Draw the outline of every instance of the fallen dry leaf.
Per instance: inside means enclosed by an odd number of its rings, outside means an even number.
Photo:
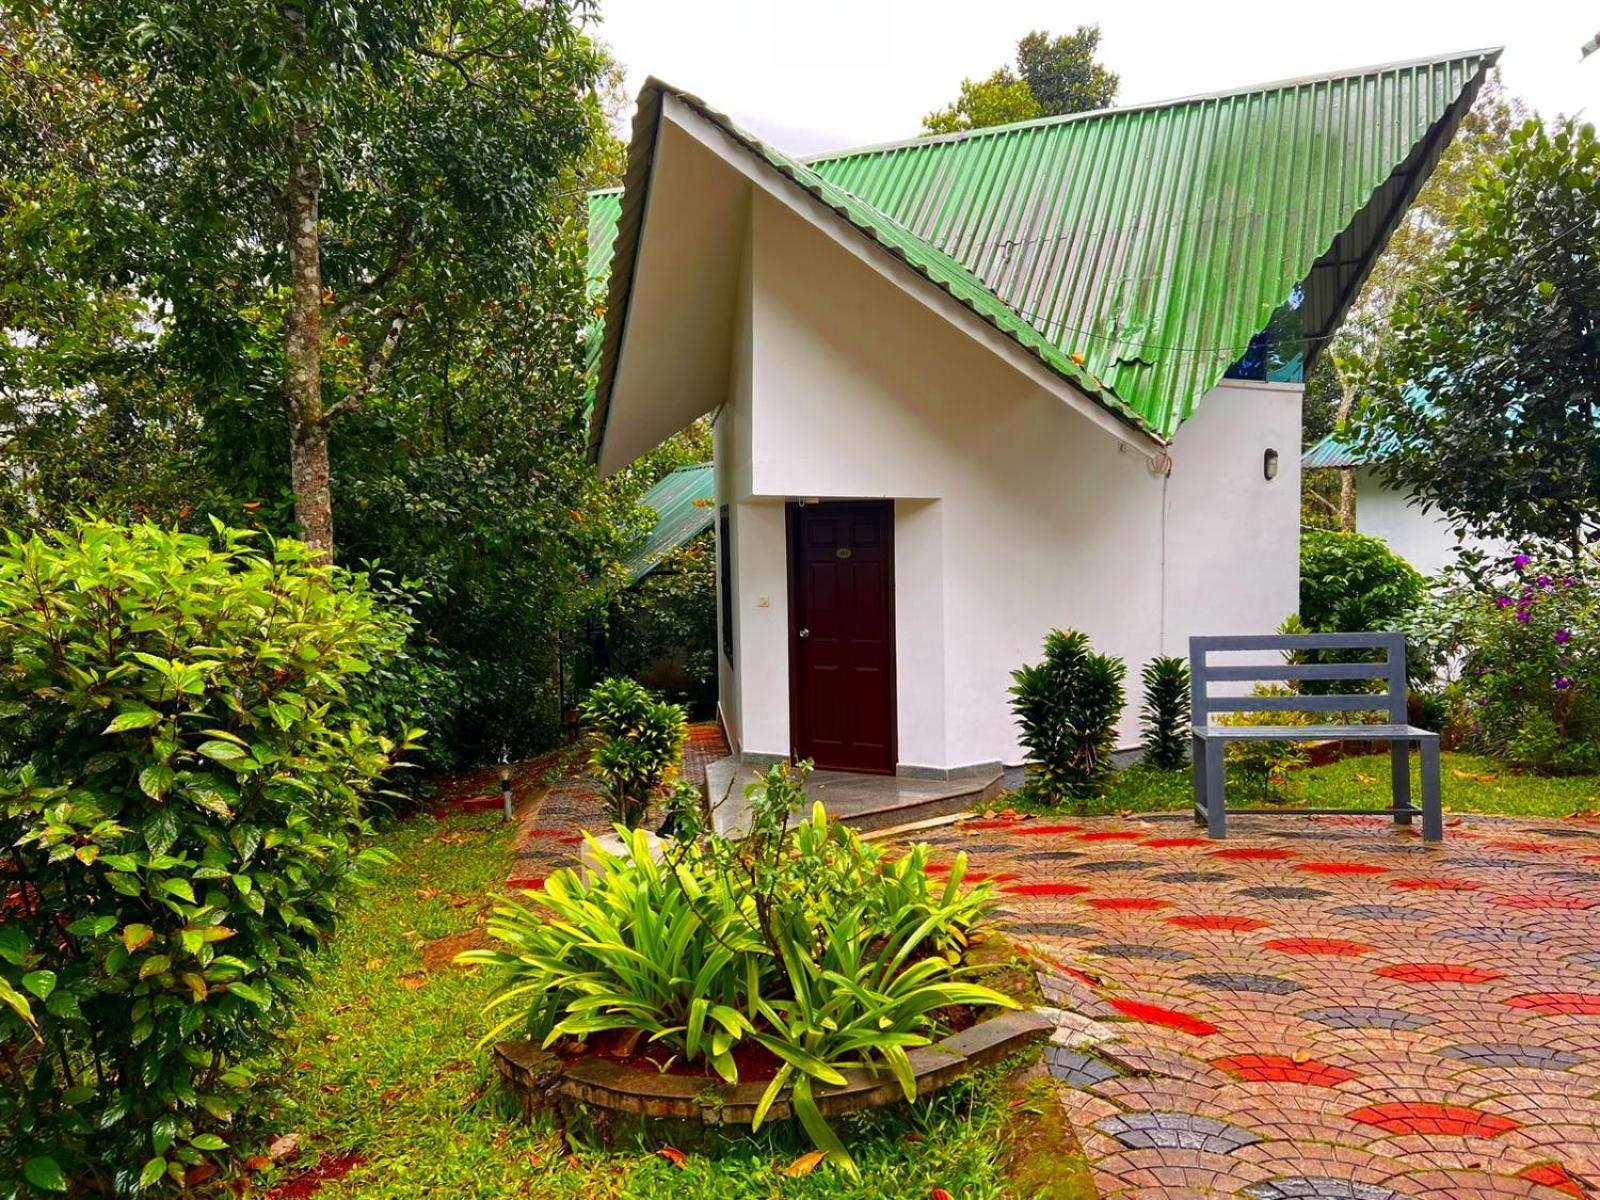
[[[802,1155],[791,1163],[784,1171],[785,1176],[792,1178],[801,1178],[809,1175],[825,1159],[825,1154],[820,1151],[812,1151]]]
[[[427,981],[425,976],[418,974],[402,976],[399,981],[402,986],[411,990],[419,990],[425,986]]]
[[[902,1140],[906,1143],[911,1144],[915,1144],[925,1142],[926,1138],[920,1132],[912,1131],[905,1134]]]
[[[245,1159],[241,1164],[242,1169],[248,1172],[258,1172],[268,1168],[272,1165],[272,1161],[267,1155],[256,1155]]]
[[[380,957],[367,960],[366,967],[369,971],[381,968],[385,960]]]
[[[1366,784],[1371,784],[1377,781],[1374,777],[1357,772],[1355,778],[1359,783]]]
[[[686,1169],[687,1156],[681,1151],[673,1147],[667,1146],[659,1149],[657,1153],[679,1169]]]
[[[280,1162],[297,1155],[302,1138],[299,1133],[291,1133],[276,1137],[269,1143],[267,1155],[272,1162]]]
[[[429,887],[416,889],[417,898],[426,900],[434,898],[439,895],[439,889],[435,887]]]

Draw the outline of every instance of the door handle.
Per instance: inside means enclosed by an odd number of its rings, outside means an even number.
[[[809,638],[810,634],[809,628],[802,628],[798,630],[797,636],[802,639]]]

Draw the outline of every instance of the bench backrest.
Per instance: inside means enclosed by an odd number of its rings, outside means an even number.
[[[1392,724],[1407,723],[1406,659],[1404,634],[1398,632],[1283,635],[1202,636],[1190,638],[1192,720],[1197,724],[1210,724],[1210,714],[1218,712],[1308,711],[1313,712],[1386,711]],[[1281,682],[1305,680],[1329,681],[1382,680],[1387,685],[1384,692],[1325,694],[1294,694],[1285,696],[1213,695],[1209,685],[1215,682]],[[1383,651],[1383,661],[1294,663],[1284,661],[1253,663],[1211,663],[1210,655],[1227,651],[1285,652],[1328,650],[1358,650]]]

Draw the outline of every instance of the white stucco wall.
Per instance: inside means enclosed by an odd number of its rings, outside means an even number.
[[[1384,484],[1376,472],[1368,468],[1357,468],[1355,472],[1356,490],[1356,527],[1359,532],[1382,538],[1394,552],[1403,557],[1425,576],[1435,576],[1456,560],[1458,544],[1493,554],[1505,553],[1505,548],[1499,543],[1477,538],[1458,539],[1447,521],[1436,510],[1425,513],[1410,502],[1407,494]]]
[[[1137,743],[1138,667],[1157,652],[1184,653],[1190,633],[1269,632],[1297,605],[1299,389],[1248,384],[1218,387],[1174,442],[1170,476],[913,299],[770,197],[752,199],[742,297],[748,305],[748,380],[734,386],[717,426],[719,500],[735,505],[737,684],[722,686],[746,754],[789,753],[787,576],[784,503],[791,498],[893,498],[895,502],[899,760],[902,765],[947,768],[1022,758],[1006,697],[1012,668],[1034,659],[1049,628],[1078,628],[1129,665],[1129,708],[1119,732],[1124,745]],[[1262,478],[1262,450],[1278,449],[1281,474],[1270,484]]]

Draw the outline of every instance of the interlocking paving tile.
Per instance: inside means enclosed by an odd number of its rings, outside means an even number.
[[[1091,890],[1088,886],[1080,884],[1072,884],[1053,882],[1039,882],[1037,883],[1008,883],[1001,890],[1009,895],[1044,897],[1058,896],[1062,897],[1081,895]]]
[[[1302,1018],[1334,1028],[1363,1029],[1415,1030],[1433,1023],[1432,1017],[1380,1005],[1332,1005],[1299,1013]]]
[[[1254,1054],[1229,1056],[1210,1060],[1213,1067],[1247,1080],[1298,1083],[1329,1088],[1359,1078],[1357,1072],[1313,1059],[1271,1054]]]
[[[1027,853],[1027,860],[1060,861],[1074,859],[1081,859],[1086,856],[1084,851],[1056,849],[1046,850],[1040,850],[1030,849]]]
[[[1182,962],[1193,958],[1193,954],[1171,947],[1131,943],[1102,943],[1088,947],[1088,952],[1104,957],[1127,959],[1141,959],[1163,962]]]
[[[1076,1088],[1086,1089],[1098,1083],[1121,1076],[1122,1072],[1099,1057],[1064,1046],[1052,1046],[1047,1049],[1046,1058],[1050,1074]]]
[[[1393,1102],[1363,1107],[1346,1114],[1348,1119],[1377,1127],[1395,1133],[1437,1134],[1475,1138],[1493,1138],[1519,1128],[1520,1122],[1495,1114],[1463,1106],[1425,1102]]]
[[[1086,897],[1082,903],[1099,910],[1112,911],[1153,911],[1171,907],[1173,901],[1149,897]]]
[[[1101,931],[1092,926],[1062,922],[1040,921],[1012,921],[1007,924],[1007,932],[1020,936],[1031,935],[1070,938],[1087,938],[1101,935]]]
[[[1600,830],[1570,826],[1559,826],[1557,827],[1526,830],[1520,832],[1538,836],[1579,839],[1600,839]]]
[[[1567,961],[1581,966],[1600,967],[1600,952],[1584,952],[1568,956]]]
[[[1285,995],[1304,990],[1306,986],[1289,979],[1272,975],[1237,972],[1212,972],[1193,974],[1185,977],[1187,981],[1215,990],[1239,991],[1278,995]]]
[[[1317,899],[1326,897],[1333,894],[1327,891],[1308,887],[1289,885],[1259,885],[1240,889],[1235,894],[1257,899]]]
[[[1481,984],[1505,978],[1502,972],[1459,964],[1435,963],[1407,963],[1392,965],[1377,969],[1374,973],[1379,976],[1408,982],[1425,983]]]
[[[1249,932],[1269,927],[1270,922],[1259,918],[1222,914],[1183,914],[1166,918],[1164,923],[1180,928],[1194,930],[1234,932]]]
[[[1365,920],[1391,920],[1408,921],[1428,919],[1438,915],[1431,911],[1404,906],[1375,903],[1361,903],[1338,907],[1332,910],[1333,915],[1350,917]]]
[[[1243,861],[1273,861],[1289,859],[1295,857],[1295,852],[1287,849],[1268,847],[1252,847],[1247,846],[1221,849],[1210,852],[1211,857],[1228,860]]]
[[[1149,860],[1127,859],[1108,859],[1076,864],[1074,871],[1105,873],[1116,872],[1139,871],[1156,867],[1162,864]]]
[[[1199,1037],[1205,1037],[1217,1032],[1219,1028],[1210,1022],[1185,1013],[1148,1002],[1124,998],[1113,998],[1108,1003],[1113,1010],[1133,1020],[1148,1024],[1168,1027]]]
[[[1539,872],[1540,877],[1575,883],[1593,883],[1600,882],[1600,871],[1571,869],[1558,869],[1551,871],[1543,871]]]
[[[1409,1200],[1403,1194],[1382,1186],[1329,1177],[1292,1176],[1279,1178],[1246,1186],[1242,1192],[1253,1200]]]
[[[1446,936],[1462,941],[1493,944],[1520,945],[1539,945],[1549,940],[1550,934],[1541,931],[1493,926],[1465,926],[1445,932]]]
[[[1318,937],[1291,937],[1272,939],[1262,943],[1263,948],[1289,954],[1311,956],[1358,957],[1372,952],[1374,947],[1368,944],[1345,939]]]
[[[1564,1071],[1581,1064],[1586,1060],[1576,1054],[1553,1048],[1505,1043],[1487,1044],[1463,1044],[1446,1047],[1438,1051],[1441,1056],[1468,1062],[1481,1067],[1526,1067],[1547,1070]]]
[[[1177,1148],[1197,1150],[1226,1155],[1263,1140],[1258,1134],[1217,1119],[1180,1112],[1121,1113],[1095,1122],[1095,1128],[1131,1148]]]
[[[1588,1194],[1585,1190],[1560,1162],[1546,1162],[1532,1165],[1518,1172],[1517,1177],[1581,1198]]]
[[[1471,856],[1452,859],[1453,866],[1495,870],[1502,869],[1516,869],[1526,867],[1526,863],[1519,859],[1496,856]]]
[[[1204,871],[1175,871],[1157,875],[1151,877],[1154,881],[1173,883],[1200,883],[1225,882],[1233,880],[1237,877],[1224,872]]]
[[[1563,1014],[1600,1015],[1600,993],[1590,992],[1547,992],[1518,995],[1505,1002],[1511,1007],[1550,1015]]]
[[[1293,869],[1297,871],[1331,876],[1342,875],[1354,876],[1384,874],[1389,872],[1393,868],[1356,862],[1333,861],[1335,862],[1309,862],[1296,864]]]

